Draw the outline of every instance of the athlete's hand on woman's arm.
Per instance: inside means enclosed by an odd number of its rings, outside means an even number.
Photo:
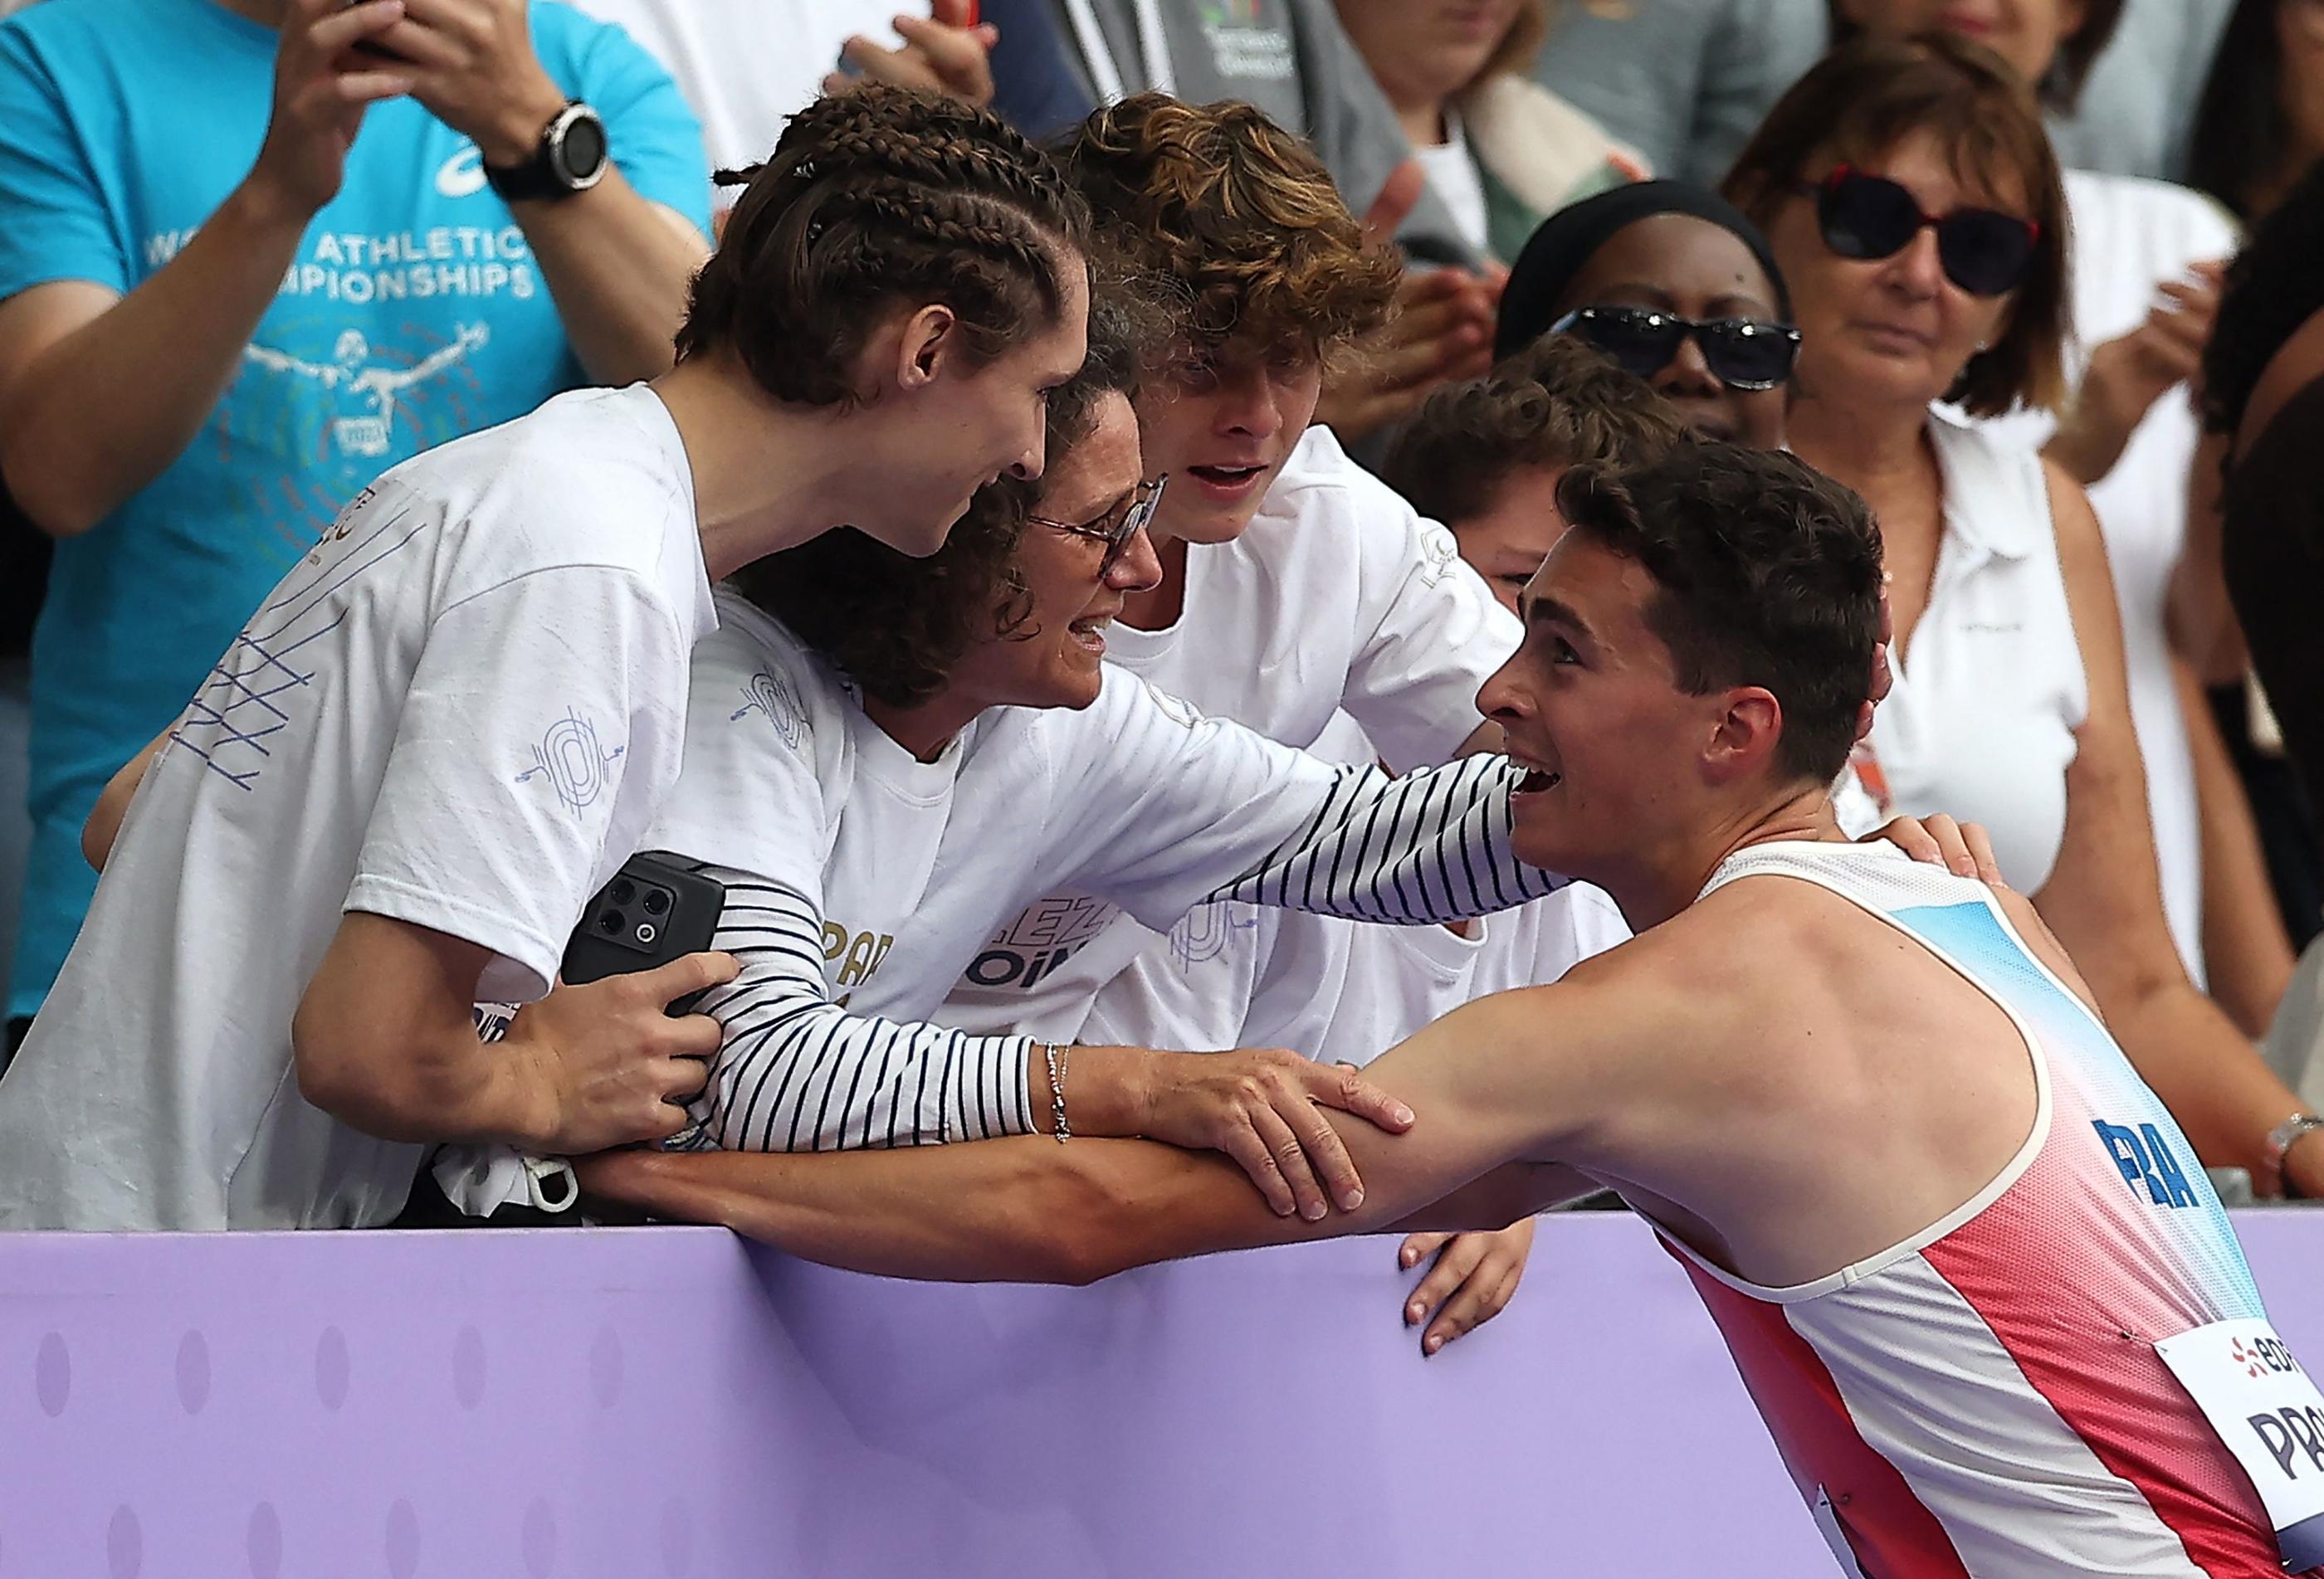
[[[1433,1256],[1434,1263],[1406,1299],[1403,1317],[1407,1326],[1425,1325],[1421,1340],[1424,1354],[1434,1355],[1450,1343],[1499,1315],[1510,1302],[1525,1272],[1535,1235],[1536,1219],[1529,1215],[1499,1231],[1462,1233],[1423,1232],[1407,1236],[1399,1250],[1399,1266],[1409,1271]]]
[[[1947,814],[1939,813],[1924,818],[1899,816],[1858,842],[1885,841],[1896,845],[1918,862],[1943,867],[1957,876],[1974,878],[1997,887],[2006,886],[1990,839],[1982,824],[1961,824]]]
[[[1320,1064],[1282,1049],[1245,1049],[1223,1052],[1191,1053],[1116,1047],[1074,1047],[1068,1053],[1065,1079],[1068,1126],[1077,1134],[1141,1137],[1225,1154],[1245,1171],[1277,1214],[1320,1220],[1335,1203],[1352,1211],[1363,1202],[1363,1183],[1326,1110],[1351,1114],[1394,1135],[1413,1124],[1412,1110],[1349,1067]],[[1045,1125],[1049,1116],[1047,1070],[1037,1068],[1032,1073],[1037,1112]]]

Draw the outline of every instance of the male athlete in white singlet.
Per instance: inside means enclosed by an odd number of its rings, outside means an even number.
[[[1789,459],[1705,443],[1618,478],[1576,469],[1559,494],[1571,529],[1526,592],[1526,643],[1481,695],[1530,777],[1512,812],[1518,855],[1611,892],[1639,936],[1549,985],[1479,999],[1400,1044],[1366,1071],[1417,1115],[1401,1137],[1352,1125],[1346,1137],[1370,1199],[1321,1225],[1275,1216],[1230,1162],[1141,1142],[1017,1138],[890,1155],[608,1157],[584,1170],[597,1189],[737,1227],[814,1259],[900,1276],[1085,1280],[1148,1260],[1334,1232],[1492,1226],[1599,1183],[1614,1187],[1656,1228],[1695,1282],[1843,1570],[1880,1579],[2095,1574],[2257,1579],[2324,1564],[2324,1400],[2271,1329],[2231,1229],[2190,1145],[2093,1014],[2072,967],[2021,897],[1841,839],[1824,794],[1851,744],[1877,619],[1878,536],[1860,500]]]

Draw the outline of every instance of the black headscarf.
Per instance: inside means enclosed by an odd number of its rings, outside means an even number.
[[[1704,220],[1733,234],[1751,250],[1774,286],[1777,312],[1788,323],[1793,313],[1786,283],[1762,232],[1739,210],[1709,188],[1679,180],[1660,179],[1619,186],[1569,206],[1546,218],[1529,237],[1512,268],[1500,301],[1495,344],[1497,360],[1526,348],[1550,330],[1565,291],[1591,257],[1618,232],[1641,220],[1664,214],[1680,214]]]

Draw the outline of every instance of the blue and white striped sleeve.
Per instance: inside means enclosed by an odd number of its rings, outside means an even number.
[[[725,886],[725,902],[712,946],[733,955],[742,967],[734,982],[705,994],[698,1008],[720,1021],[725,1033],[705,1093],[691,1108],[697,1126],[681,1144],[742,1151],[787,1152],[897,1147],[1031,1133],[1035,1129],[1027,1071],[1035,1043],[1022,1035],[975,1036],[936,1025],[853,1014],[829,997],[823,971],[822,918],[812,900],[791,886],[710,863],[692,867]]]
[[[1570,879],[1521,863],[1511,848],[1511,794],[1522,774],[1504,757],[1488,755],[1395,776],[1375,767],[1340,767],[1305,825],[1255,866],[1207,895],[1389,924],[1439,923],[1499,912],[1555,891]]]

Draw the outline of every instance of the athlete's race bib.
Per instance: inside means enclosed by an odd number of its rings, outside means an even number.
[[[2159,1342],[2156,1351],[2252,1480],[2273,1526],[2285,1571],[2300,1574],[2324,1563],[2324,1398],[2265,1319],[2249,1318],[2216,1322]]]

